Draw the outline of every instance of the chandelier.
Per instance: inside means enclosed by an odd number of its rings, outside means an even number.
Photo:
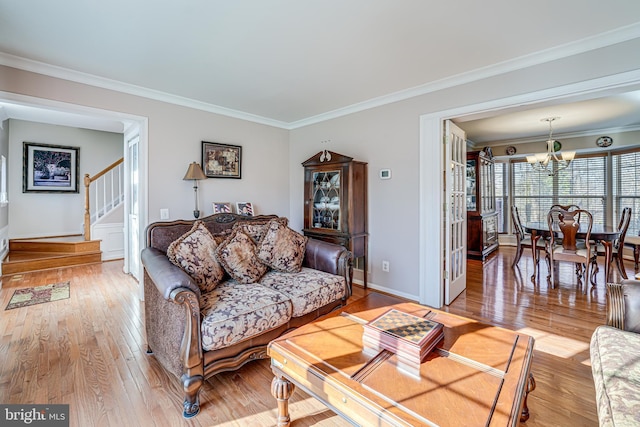
[[[538,153],[526,157],[527,162],[530,164],[535,171],[546,172],[548,176],[553,176],[559,171],[568,167],[575,156],[575,151],[559,152],[560,147],[555,146],[560,143],[552,138],[553,131],[551,123],[561,117],[549,117],[540,119],[549,123],[549,137],[547,141],[547,153]]]

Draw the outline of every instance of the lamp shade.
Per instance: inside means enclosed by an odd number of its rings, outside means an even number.
[[[189,166],[187,171],[183,179],[184,180],[199,180],[206,179],[207,177],[204,173],[201,167],[198,163],[194,162],[192,162]]]

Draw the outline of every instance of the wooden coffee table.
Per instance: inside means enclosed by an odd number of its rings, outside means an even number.
[[[268,348],[272,369],[275,375],[270,389],[278,402],[278,426],[290,426],[288,400],[297,386],[352,423],[365,426],[514,426],[528,418],[526,397],[536,386],[530,371],[534,342],[532,337],[380,294],[369,295],[316,321],[301,327],[271,342]],[[378,352],[365,351],[362,343],[363,323],[373,319],[392,307],[435,320],[445,325],[445,337],[421,364],[419,374],[412,375],[398,369],[395,355],[385,350]]]

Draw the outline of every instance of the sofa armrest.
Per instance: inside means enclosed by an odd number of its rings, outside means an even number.
[[[174,290],[180,288],[185,288],[194,292],[199,299],[200,295],[200,289],[190,276],[183,270],[169,261],[166,254],[156,248],[148,247],[142,250],[141,255],[142,263],[147,273],[157,287],[160,294],[166,299],[171,299],[171,295]]]
[[[200,334],[200,289],[184,271],[171,263],[163,252],[154,248],[145,248],[142,252],[142,261],[145,268],[144,283],[145,326],[147,338],[148,352],[152,352],[161,365],[181,379],[186,393],[191,393],[204,380],[203,355]]]
[[[347,298],[351,295],[351,291],[353,272],[353,254],[344,247],[340,245],[311,238],[309,238],[307,242],[305,255],[302,266],[345,277],[347,288]]]
[[[607,325],[628,331],[640,333],[640,281],[636,280],[624,280],[620,283],[607,283]]]

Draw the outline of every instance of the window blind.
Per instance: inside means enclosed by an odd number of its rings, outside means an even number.
[[[517,206],[523,222],[546,222],[548,212],[553,204],[569,205],[574,204],[592,212],[594,223],[605,224],[606,178],[606,157],[598,156],[582,157],[573,160],[568,168],[558,171],[555,176],[550,176],[545,172],[535,171],[527,162],[516,162],[512,163],[513,177],[513,204]]]

